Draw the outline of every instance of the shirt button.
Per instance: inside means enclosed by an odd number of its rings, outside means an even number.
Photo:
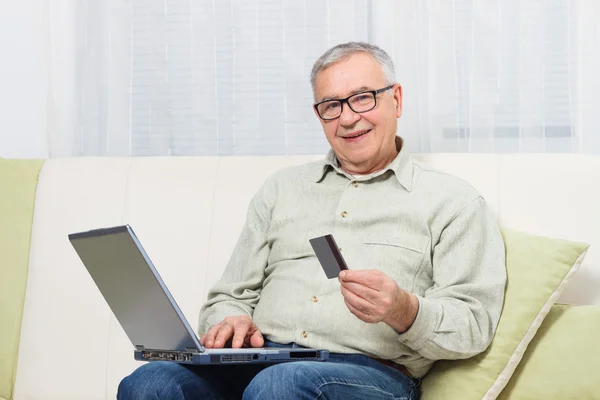
[[[342,211],[341,214],[342,218],[346,218],[348,214],[346,211]]]
[[[318,300],[317,296],[315,296],[313,295],[311,299],[313,303],[314,301],[315,303],[319,301]]]
[[[353,182],[354,187],[357,188],[359,186],[358,182],[354,181],[356,182]]]
[[[306,339],[308,337],[308,333],[306,331],[302,331],[302,334],[301,332],[302,337]]]

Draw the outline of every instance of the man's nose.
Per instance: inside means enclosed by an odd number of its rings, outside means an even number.
[[[358,113],[355,112],[351,109],[347,103],[343,105],[341,114],[339,118],[340,118],[340,124],[345,126],[349,126],[354,124],[360,117]]]

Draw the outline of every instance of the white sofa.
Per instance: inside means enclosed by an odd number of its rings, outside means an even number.
[[[257,157],[129,158],[81,158],[53,159],[46,161],[39,178],[32,231],[27,288],[22,325],[14,398],[18,400],[35,399],[114,399],[119,381],[141,364],[133,359],[134,349],[67,240],[67,233],[127,223],[131,224],[185,315],[195,328],[198,318],[198,312],[209,288],[221,275],[244,221],[248,203],[255,191],[268,175],[280,168],[317,159],[322,156]],[[532,233],[586,242],[592,244],[585,261],[560,298],[559,303],[600,305],[600,157],[577,155],[529,155],[427,154],[414,157],[437,168],[463,177],[477,188],[496,212],[502,225]]]

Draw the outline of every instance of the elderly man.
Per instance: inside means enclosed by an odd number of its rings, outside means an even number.
[[[311,76],[316,112],[332,150],[324,161],[285,169],[271,176],[251,201],[245,225],[224,275],[211,291],[200,315],[201,343],[208,348],[288,345],[329,349],[332,357],[323,363],[302,361],[265,366],[190,367],[172,363],[151,363],[143,366],[120,383],[119,399],[209,399],[234,398],[255,399],[366,399],[419,398],[419,382],[437,359],[465,359],[486,350],[493,336],[501,313],[506,279],[503,241],[497,223],[480,195],[466,182],[413,161],[396,134],[397,120],[402,114],[402,87],[395,82],[393,64],[386,52],[370,44],[353,42],[332,47],[316,61]],[[308,239],[332,232],[351,269],[341,273],[338,279],[326,279],[311,248]]]

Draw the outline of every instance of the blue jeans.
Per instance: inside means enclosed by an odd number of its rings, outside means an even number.
[[[120,382],[117,400],[164,400],[255,399],[361,399],[418,399],[420,395],[420,380],[412,378],[367,356],[356,354],[339,354],[333,353],[327,362],[305,361],[267,365],[192,366],[168,362],[154,362],[143,365]],[[271,342],[265,341],[265,347],[290,347]]]

